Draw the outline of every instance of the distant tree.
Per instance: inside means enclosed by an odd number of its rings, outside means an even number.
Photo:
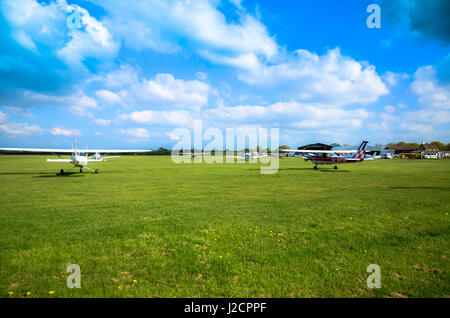
[[[331,146],[338,146],[339,148],[340,144],[336,143],[332,143]]]
[[[157,155],[171,155],[171,151],[165,148],[161,147],[156,150],[150,153],[150,154]]]
[[[282,145],[282,146],[277,147],[280,149],[291,149],[290,146],[286,145]]]
[[[439,150],[443,151],[441,150],[446,150],[447,148],[447,146],[441,142],[439,141],[434,141],[430,143],[436,145],[439,149]]]
[[[393,143],[395,142],[391,142],[387,145],[390,146],[404,146],[419,147],[419,144],[415,142],[409,143],[402,141],[401,142]]]

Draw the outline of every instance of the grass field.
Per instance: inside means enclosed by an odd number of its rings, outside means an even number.
[[[0,156],[0,297],[30,297],[450,297],[450,195],[450,160],[381,160],[341,166],[339,170],[324,168],[314,171],[311,164],[296,158],[281,159],[279,173],[272,175],[261,175],[256,164],[173,164],[169,156],[127,157],[91,165],[100,169],[100,174],[77,173],[57,177],[56,172],[70,165],[46,163],[44,156]],[[78,264],[81,269],[81,289],[66,288],[67,264]],[[373,263],[381,266],[381,289],[366,288],[367,266]]]

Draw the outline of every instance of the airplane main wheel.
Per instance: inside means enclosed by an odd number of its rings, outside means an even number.
[[[334,169],[337,170],[339,168],[336,166],[334,166]]]
[[[95,171],[95,174],[98,174],[99,172],[99,170],[97,168]]]
[[[82,173],[82,168],[80,168],[80,173]]]
[[[316,166],[314,166],[314,169],[317,170],[319,168]]]
[[[62,175],[64,175],[64,170],[62,168],[60,171],[61,176]]]

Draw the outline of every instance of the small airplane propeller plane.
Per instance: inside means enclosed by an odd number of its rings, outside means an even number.
[[[83,168],[84,168],[98,175],[98,169],[93,170],[87,167],[89,162],[102,162],[107,160],[105,159],[119,158],[119,156],[104,157],[100,154],[117,153],[141,153],[150,152],[153,150],[107,150],[101,149],[87,150],[81,151],[77,150],[77,140],[75,137],[73,149],[58,149],[36,148],[0,148],[0,151],[21,152],[44,153],[53,153],[57,155],[61,159],[47,159],[47,162],[69,163],[74,166],[67,171],[69,171],[75,168],[80,168],[80,173],[83,172]],[[61,158],[61,154],[72,154],[72,158],[70,159]],[[95,156],[89,157],[88,153],[94,153]],[[65,171],[62,168],[59,173],[64,174]]]
[[[245,153],[241,156],[225,156],[231,158],[236,158],[242,160],[249,160],[256,159],[264,157],[267,157],[267,154],[261,154],[255,151],[256,152],[249,152]]]
[[[338,169],[336,164],[351,163],[355,163],[364,161],[365,148],[369,141],[363,141],[357,150],[303,150],[283,149],[279,149],[279,151],[290,152],[305,153],[304,157],[306,161],[310,161],[315,164],[314,169],[318,169],[318,165],[334,165],[334,169]],[[350,154],[348,155],[337,155],[339,154]]]

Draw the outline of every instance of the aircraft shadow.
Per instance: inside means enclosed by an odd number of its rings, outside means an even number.
[[[331,172],[335,173],[344,172],[349,172],[349,170],[345,170],[337,169],[338,170],[332,169],[326,169],[328,168],[315,170],[312,168],[279,168],[278,170],[282,171],[283,170],[288,170],[286,171],[293,170],[303,170],[310,171],[327,172]]]
[[[56,173],[52,172],[53,173],[44,172],[38,173],[40,172],[6,172],[4,173],[0,173],[0,175],[33,175],[38,174],[49,175],[53,175]]]
[[[85,176],[81,173],[77,172],[66,172],[62,175],[59,173],[46,174],[35,176],[32,177],[34,178],[55,178],[72,177],[83,177]]]
[[[419,186],[415,187],[411,186],[385,186],[381,188],[398,189],[433,189],[446,190],[450,189],[450,187],[432,186]]]

